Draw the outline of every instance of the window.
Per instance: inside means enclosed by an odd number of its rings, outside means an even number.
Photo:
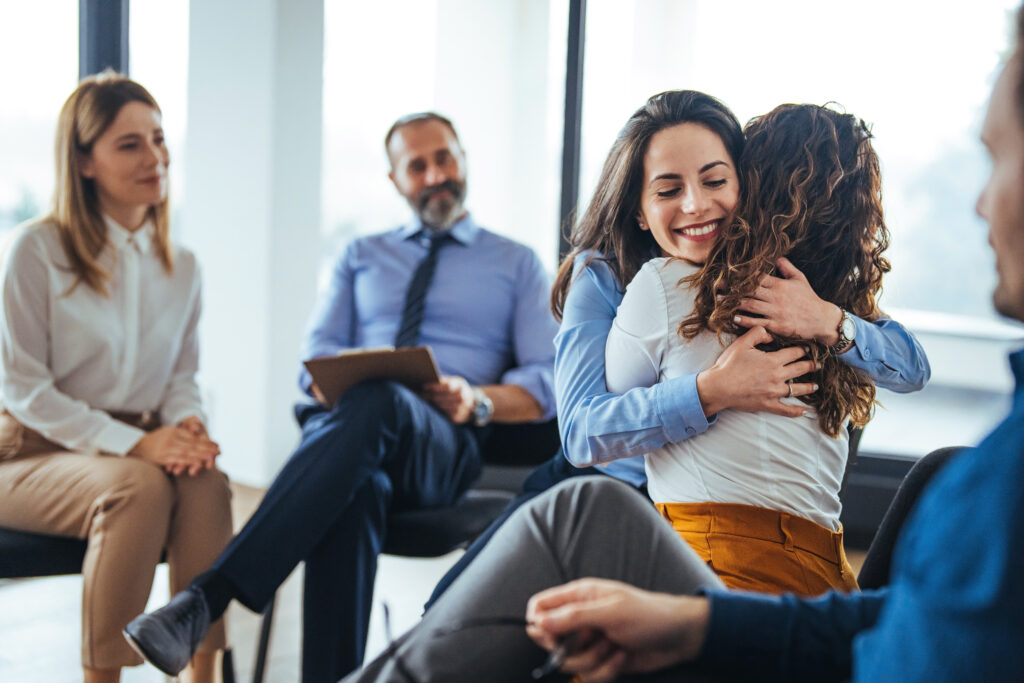
[[[129,8],[129,62],[130,76],[148,89],[159,105],[162,113],[162,121],[171,161],[169,168],[172,224],[177,224],[179,209],[183,204],[184,180],[184,156],[187,115],[189,16],[187,1],[161,2],[157,0],[131,0]]]
[[[990,302],[996,274],[984,224],[972,210],[987,173],[987,159],[978,138],[987,100],[1003,51],[1010,45],[1016,0],[985,0],[968,12],[950,13],[922,0],[895,3],[873,0],[852,4],[793,0],[782,3],[649,0],[591,0],[588,5],[581,164],[581,204],[588,200],[614,136],[632,112],[651,95],[667,89],[690,88],[716,95],[732,108],[742,122],[783,102],[836,103],[871,124],[883,171],[883,199],[892,242],[887,254],[894,268],[886,278],[881,307],[916,332],[932,361],[932,381],[923,393],[907,397],[881,392],[883,406],[867,431],[861,448],[918,456],[937,446],[975,442],[1001,416],[1011,384],[1004,351],[1024,338],[1021,328],[998,320]]]
[[[973,205],[988,168],[977,136],[1000,55],[1007,44],[1015,0],[987,0],[967,14],[938,11],[934,3],[867,0],[856,5],[799,0],[782,3],[746,2],[741,3],[593,0],[588,5],[586,82],[584,87],[583,200],[596,181],[601,162],[618,128],[648,96],[666,89],[687,88],[708,92],[730,105],[742,122],[783,102],[837,103],[873,126],[876,148],[882,160],[886,216],[893,238],[888,254],[894,270],[887,278],[882,307],[910,308],[992,318],[990,299],[995,274],[983,224],[973,215]]]
[[[36,0],[32,2],[20,2],[4,8],[0,29],[0,62],[9,66],[0,73],[0,89],[4,94],[4,104],[0,109],[0,233],[5,234],[17,224],[46,212],[50,205],[54,179],[53,149],[57,118],[62,105],[77,83],[78,65],[78,0]]]
[[[409,220],[410,211],[387,178],[388,168],[382,140],[390,124],[402,114],[432,109],[452,118],[468,156],[468,208],[482,225],[532,246],[552,270],[556,259],[565,53],[568,6],[567,1],[504,0],[482,3],[447,0],[394,0],[374,3],[328,0],[325,5],[323,211],[325,235],[337,244],[356,236],[393,228]]]

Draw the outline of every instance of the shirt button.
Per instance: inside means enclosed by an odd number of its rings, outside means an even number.
[[[866,349],[862,349],[861,352],[862,357],[866,360],[870,360],[870,354],[868,350]]]
[[[696,432],[695,428],[691,427],[686,427],[686,433],[691,436],[695,434]]]

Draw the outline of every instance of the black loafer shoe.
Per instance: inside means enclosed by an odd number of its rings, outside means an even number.
[[[151,613],[138,616],[124,628],[123,634],[131,647],[145,659],[165,674],[175,676],[188,664],[198,645],[206,634],[210,624],[209,610],[202,592],[196,588],[190,587],[173,597],[169,603]]]

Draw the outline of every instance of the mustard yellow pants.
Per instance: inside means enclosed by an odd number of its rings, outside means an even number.
[[[816,596],[833,589],[848,592],[859,588],[843,547],[842,530],[834,532],[806,519],[786,513],[747,505],[719,503],[657,503],[656,508],[729,588],[772,593],[792,593],[802,596]]]

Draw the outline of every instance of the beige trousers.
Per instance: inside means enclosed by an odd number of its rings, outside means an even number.
[[[84,667],[109,670],[143,662],[129,647],[120,633],[127,623],[145,609],[157,564],[165,551],[172,595],[185,588],[193,577],[210,566],[232,536],[230,493],[226,476],[218,470],[207,470],[195,476],[171,476],[151,463],[132,457],[87,454],[63,449],[4,413],[0,414],[0,525],[14,529],[87,539],[88,546],[83,565],[82,660]],[[225,628],[220,620],[213,625],[198,651],[208,652],[225,647]]]

